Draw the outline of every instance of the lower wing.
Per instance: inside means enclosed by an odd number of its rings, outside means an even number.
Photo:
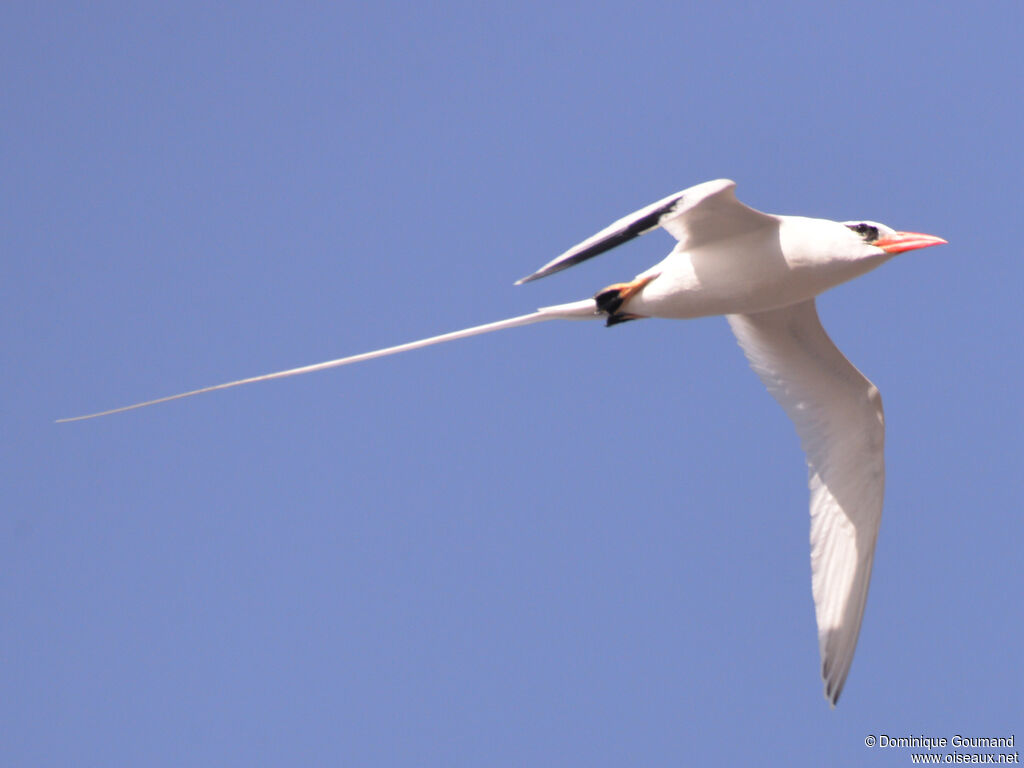
[[[842,355],[823,329],[813,299],[788,307],[750,315],[729,315],[728,320],[753,369],[794,422],[808,460],[810,492],[812,586],[817,618],[825,696],[835,706],[851,666],[864,611],[881,515],[884,489],[884,421],[879,390]]]

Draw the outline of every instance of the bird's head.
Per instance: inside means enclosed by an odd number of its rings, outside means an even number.
[[[888,254],[893,255],[911,250],[947,243],[944,239],[938,237],[920,233],[897,231],[885,225],[870,221],[852,221],[842,223],[864,244],[881,250]]]

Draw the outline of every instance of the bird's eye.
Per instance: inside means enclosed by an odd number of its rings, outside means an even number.
[[[871,243],[879,238],[879,229],[875,226],[864,223],[859,223],[854,225],[846,225],[852,230],[862,237],[866,242]]]

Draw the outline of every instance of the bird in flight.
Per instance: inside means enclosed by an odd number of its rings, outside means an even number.
[[[550,320],[604,319],[608,326],[649,317],[685,319],[724,314],[753,369],[794,422],[807,458],[810,492],[812,590],[816,614],[825,698],[834,706],[842,690],[851,665],[863,617],[882,509],[884,482],[884,417],[879,390],[843,356],[822,328],[815,306],[816,295],[876,268],[899,253],[945,243],[941,237],[895,230],[873,221],[850,222],[760,213],[735,199],[735,182],[716,179],[673,194],[621,219],[573,247],[516,284],[537,280],[577,264],[660,227],[678,241],[666,258],[628,282],[613,284],[584,300],[542,308],[533,313],[357,355],[220,384],[92,414],[59,420],[63,422],[89,419],[236,386],[327,369],[498,330]]]

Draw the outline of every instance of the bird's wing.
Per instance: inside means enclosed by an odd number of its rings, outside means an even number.
[[[813,299],[789,307],[751,315],[729,315],[728,320],[753,369],[794,422],[808,460],[810,490],[812,587],[817,619],[825,695],[832,705],[838,700],[851,665],[865,606],[882,509],[884,486],[884,423],[881,399],[878,389],[845,358],[822,328]]]
[[[735,197],[735,182],[722,179],[700,184],[666,197],[619,220],[562,254],[534,273],[516,282],[520,284],[547,276],[591,258],[659,227],[663,227],[678,240],[683,250],[694,248],[705,242],[742,234],[761,227],[778,225],[777,217],[759,212],[739,202]]]

